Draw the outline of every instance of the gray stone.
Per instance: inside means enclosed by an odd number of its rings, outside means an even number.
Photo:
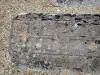
[[[100,6],[100,0],[50,0],[53,5],[58,6],[81,6],[79,5],[86,6]]]
[[[32,69],[36,68],[44,70],[51,70],[68,69],[83,72],[88,72],[95,71],[99,72],[100,68],[100,15],[96,14],[95,15],[89,14],[83,14],[79,15],[73,14],[44,14],[40,13],[40,14],[33,13],[29,13],[24,15],[19,15],[13,19],[12,24],[12,26],[10,38],[10,47],[9,52],[12,58],[12,62],[18,67],[16,68],[25,69]]]

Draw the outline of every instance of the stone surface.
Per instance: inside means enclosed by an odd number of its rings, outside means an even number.
[[[9,35],[12,19],[14,17],[19,14],[21,14],[29,12],[40,13],[38,12],[48,13],[68,13],[83,14],[99,14],[100,12],[100,8],[98,7],[93,6],[85,7],[66,7],[68,8],[56,7],[52,6],[48,1],[49,0],[0,0],[0,75],[27,75],[26,71],[29,71],[30,73],[30,70],[24,70],[24,71],[21,69],[16,69],[16,67],[11,65],[13,65],[13,62],[11,61],[11,57],[10,57],[8,52],[9,46]],[[76,74],[87,75],[99,75],[100,73],[98,74],[93,72],[89,73],[86,73],[74,72],[71,70],[63,70],[63,69],[58,71],[50,72],[51,71],[45,72],[46,71],[41,71],[38,69],[34,69],[36,70],[31,69],[32,74],[35,75],[64,75],[62,74],[71,75],[75,74],[78,75]],[[58,11],[59,9],[59,12]]]
[[[10,48],[9,52],[12,58],[12,62],[20,69],[32,69],[36,68],[44,70],[52,70],[67,69],[75,71],[84,72],[86,73],[94,71],[95,72],[99,72],[100,68],[100,15],[96,14],[95,15],[87,14],[75,15],[77,14],[44,14],[40,13],[40,14],[33,13],[29,13],[24,15],[19,15],[13,19],[12,23],[12,27],[10,41]]]
[[[83,6],[100,6],[100,0],[49,0],[51,1],[53,5],[60,6],[78,6],[82,5]]]

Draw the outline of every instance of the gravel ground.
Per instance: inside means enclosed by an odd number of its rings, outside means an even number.
[[[81,7],[83,6],[78,7],[76,6],[63,8],[61,7],[55,7],[50,4],[47,0],[0,0],[0,75],[67,75],[71,74],[64,71],[56,73],[52,72],[53,73],[43,72],[39,71],[41,70],[33,70],[35,71],[29,70],[20,70],[16,69],[16,68],[11,61],[11,59],[8,52],[9,46],[9,38],[10,30],[11,26],[12,18],[19,14],[22,14],[30,12],[38,13],[42,12],[47,13],[71,13],[82,14],[86,13],[93,14],[99,13],[98,14],[100,13],[99,7],[91,7],[93,6],[85,7]],[[74,74],[77,75],[83,75],[83,74],[75,72]],[[90,74],[86,74],[89,75],[95,75],[92,73],[88,73]],[[70,72],[69,70],[68,72]]]

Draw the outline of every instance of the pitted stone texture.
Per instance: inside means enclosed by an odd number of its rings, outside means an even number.
[[[87,6],[100,6],[100,0],[50,0],[53,5],[58,6],[80,6],[78,5]]]
[[[96,15],[86,14],[77,15],[73,14],[41,14],[43,13],[37,14],[33,13],[29,13],[25,15],[19,15],[13,19],[12,26],[10,42],[10,48],[9,52],[12,58],[12,60],[18,68],[29,69],[33,69],[35,68],[47,70],[52,70],[67,69],[76,70],[82,72],[88,72],[95,71],[99,72],[100,68],[100,15],[94,14]]]

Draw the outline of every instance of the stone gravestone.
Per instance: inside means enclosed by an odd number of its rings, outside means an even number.
[[[58,6],[80,6],[78,5],[87,6],[100,6],[100,0],[49,0],[53,5]]]
[[[75,14],[46,14],[38,13],[40,14],[33,13],[29,13],[24,15],[19,15],[13,19],[12,24],[12,26],[10,38],[10,47],[9,52],[12,58],[12,62],[15,64],[18,69],[32,69],[51,70],[68,69],[77,71],[82,72],[89,72],[93,71],[98,72],[100,71],[100,15],[94,14],[96,15],[86,14],[77,15]]]

